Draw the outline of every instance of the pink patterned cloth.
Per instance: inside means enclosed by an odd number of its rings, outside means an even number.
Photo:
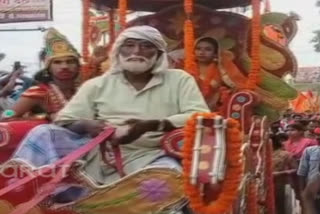
[[[318,145],[317,141],[314,139],[306,138],[302,138],[299,140],[294,142],[291,140],[290,139],[284,143],[284,146],[285,150],[289,152],[294,158],[299,160],[301,157],[305,149],[310,146]]]

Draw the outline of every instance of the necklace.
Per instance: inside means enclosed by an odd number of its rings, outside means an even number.
[[[52,99],[53,104],[55,107],[55,109],[59,110],[65,106],[67,102],[67,100],[63,93],[61,91],[56,85],[51,83],[49,85],[52,90],[50,90],[49,94],[51,101]]]
[[[217,66],[213,63],[211,63],[207,68],[206,70],[204,79],[199,78],[199,83],[202,94],[207,98],[211,96],[213,92],[212,87],[212,82],[215,81],[219,83],[221,80],[221,79]],[[200,72],[198,72],[199,77],[200,76]]]

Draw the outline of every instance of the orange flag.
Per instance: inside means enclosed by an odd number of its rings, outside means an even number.
[[[295,112],[299,112],[297,113],[303,112],[309,109],[308,97],[301,93],[299,93],[298,97],[294,100],[291,102],[292,107],[294,111]]]

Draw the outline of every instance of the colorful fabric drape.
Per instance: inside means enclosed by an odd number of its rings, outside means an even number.
[[[25,92],[20,96],[34,99],[38,99],[42,100],[43,104],[41,107],[42,107],[46,114],[52,114],[56,113],[62,109],[64,105],[50,85],[42,84],[38,84],[40,85],[34,86],[25,91]]]

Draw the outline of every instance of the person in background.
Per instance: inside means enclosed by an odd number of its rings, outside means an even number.
[[[23,65],[22,67],[19,61],[16,61],[13,67],[13,72],[9,73],[5,71],[0,71],[0,113],[1,115],[2,111],[8,108],[12,107],[12,106],[21,94],[21,93],[32,85],[33,81],[29,78],[23,76]],[[0,53],[0,62],[5,56],[5,54]]]
[[[12,73],[4,75],[0,78],[0,112],[4,111],[4,110],[12,107],[15,101],[12,97],[10,97],[14,91],[15,87],[17,86],[17,82],[18,78],[22,75],[23,72],[21,67],[19,67],[14,68]]]
[[[305,138],[304,135],[304,130],[303,126],[299,123],[295,123],[287,126],[286,132],[288,136],[288,140],[284,143],[284,146],[285,150],[289,152],[292,156],[294,158],[299,161],[304,151],[307,147],[317,145],[317,141],[315,139]]]
[[[281,128],[283,131],[286,130],[287,126],[292,122],[292,116],[293,112],[292,109],[287,109],[283,114],[282,119],[280,121]]]
[[[284,133],[283,129],[282,131],[281,123],[280,121],[277,121],[273,122],[270,126],[270,130],[272,134],[273,135],[277,135],[279,133]]]
[[[317,185],[317,180],[319,180],[320,155],[320,128],[315,128],[314,132],[317,137],[316,138],[318,144],[317,145],[306,148],[302,155],[297,173],[299,177],[299,180],[300,186],[303,191],[302,198],[303,198],[304,206],[302,207],[308,207],[305,209],[310,209],[310,200],[312,196],[312,201],[312,205],[313,207],[317,207],[317,213],[320,213],[320,200],[316,200],[316,197],[318,192],[314,190],[320,190],[318,189],[310,190],[311,187],[315,188]]]
[[[320,127],[318,122],[313,120],[309,120],[307,126],[307,130],[305,132],[305,136],[306,138],[315,139],[317,138],[317,134],[314,133],[314,131],[315,129]]]
[[[272,135],[271,137],[273,145],[273,152],[272,156],[273,166],[273,172],[275,188],[275,199],[277,214],[285,213],[285,204],[283,203],[285,196],[285,185],[292,183],[290,179],[292,175],[296,172],[298,166],[296,161],[292,158],[291,154],[283,149],[283,144],[289,137],[284,133],[278,133],[280,134]]]
[[[199,77],[198,84],[207,102],[209,107],[212,111],[216,109],[216,106],[220,96],[219,89],[225,83],[223,83],[219,69],[219,45],[216,39],[209,37],[203,37],[196,40],[195,45],[194,52],[198,68]]]
[[[65,36],[61,34],[55,29],[52,28],[48,30],[45,39],[46,46],[44,54],[43,52],[45,68],[37,73],[34,78],[37,83],[37,85],[30,88],[23,93],[16,103],[12,107],[5,110],[2,114],[2,119],[9,119],[25,117],[30,117],[35,109],[40,109],[49,120],[53,119],[58,111],[63,108],[66,103],[73,96],[76,91],[77,84],[76,81],[80,71],[80,64],[79,60],[80,56],[74,47],[69,42]]]
[[[319,127],[320,127],[320,115],[316,114],[315,113],[312,117],[311,115],[310,122],[311,122],[315,124],[316,128]]]
[[[320,187],[320,169],[318,169],[318,173],[314,176],[314,178],[307,183],[305,188],[303,191],[302,197],[304,205],[303,208],[304,214],[320,214],[320,201],[319,197]]]
[[[307,110],[302,114],[304,115],[304,119],[309,120],[310,120],[313,115],[312,111],[311,110]]]
[[[302,123],[300,122],[304,120],[304,115],[299,113],[293,113],[292,115],[292,119],[291,123]]]

